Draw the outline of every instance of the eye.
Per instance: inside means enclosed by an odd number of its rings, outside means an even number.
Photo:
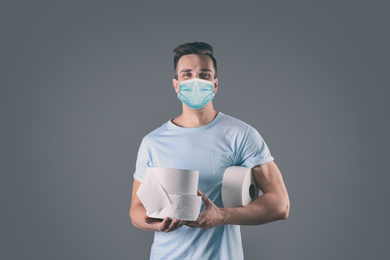
[[[186,73],[182,75],[185,77],[190,77],[191,75],[191,73]]]

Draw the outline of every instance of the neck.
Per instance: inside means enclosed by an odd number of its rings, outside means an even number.
[[[213,120],[216,116],[218,112],[213,108],[212,102],[210,102],[204,107],[200,109],[192,109],[183,104],[183,110],[182,114],[178,117],[172,120],[172,122],[181,127],[190,128],[200,127],[208,124],[213,121]]]

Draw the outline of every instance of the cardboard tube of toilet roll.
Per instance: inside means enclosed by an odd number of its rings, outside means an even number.
[[[224,173],[222,184],[222,200],[224,208],[239,207],[248,205],[262,193],[257,186],[254,179],[252,172],[252,168],[237,166],[231,166],[226,169]]]

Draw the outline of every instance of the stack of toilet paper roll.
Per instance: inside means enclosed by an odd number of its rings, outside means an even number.
[[[193,170],[155,167],[148,167],[146,173],[145,177],[140,186],[137,192],[138,196],[146,210],[149,217],[156,218],[163,218],[168,217],[172,219],[176,218],[185,221],[195,221],[199,216],[201,205],[201,197],[197,195],[199,171]]]
[[[175,218],[186,221],[195,221],[198,217],[200,213],[201,203],[201,197],[197,195],[199,171],[193,170],[155,167],[148,167],[144,178],[137,192],[138,196],[146,210],[149,217],[162,219],[166,217],[173,219]],[[225,208],[246,206],[259,196],[261,192],[257,186],[254,179],[251,168],[236,166],[231,166],[226,169],[224,173],[221,192],[223,205]]]
[[[249,204],[260,195],[262,194],[261,190],[257,186],[252,173],[252,168],[243,167],[239,166],[231,166],[226,169],[224,173],[222,185],[222,200],[224,208],[228,208],[235,207],[245,206]]]

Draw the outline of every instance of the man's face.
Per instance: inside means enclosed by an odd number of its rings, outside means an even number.
[[[178,80],[173,79],[173,84],[175,88],[176,93],[179,93],[179,82],[187,80],[194,78],[205,79],[203,80],[213,81],[215,78],[215,71],[212,60],[209,56],[205,55],[193,54],[183,55],[179,60],[177,66],[177,70]],[[218,85],[218,80],[216,79],[213,85],[214,93],[216,93]]]

